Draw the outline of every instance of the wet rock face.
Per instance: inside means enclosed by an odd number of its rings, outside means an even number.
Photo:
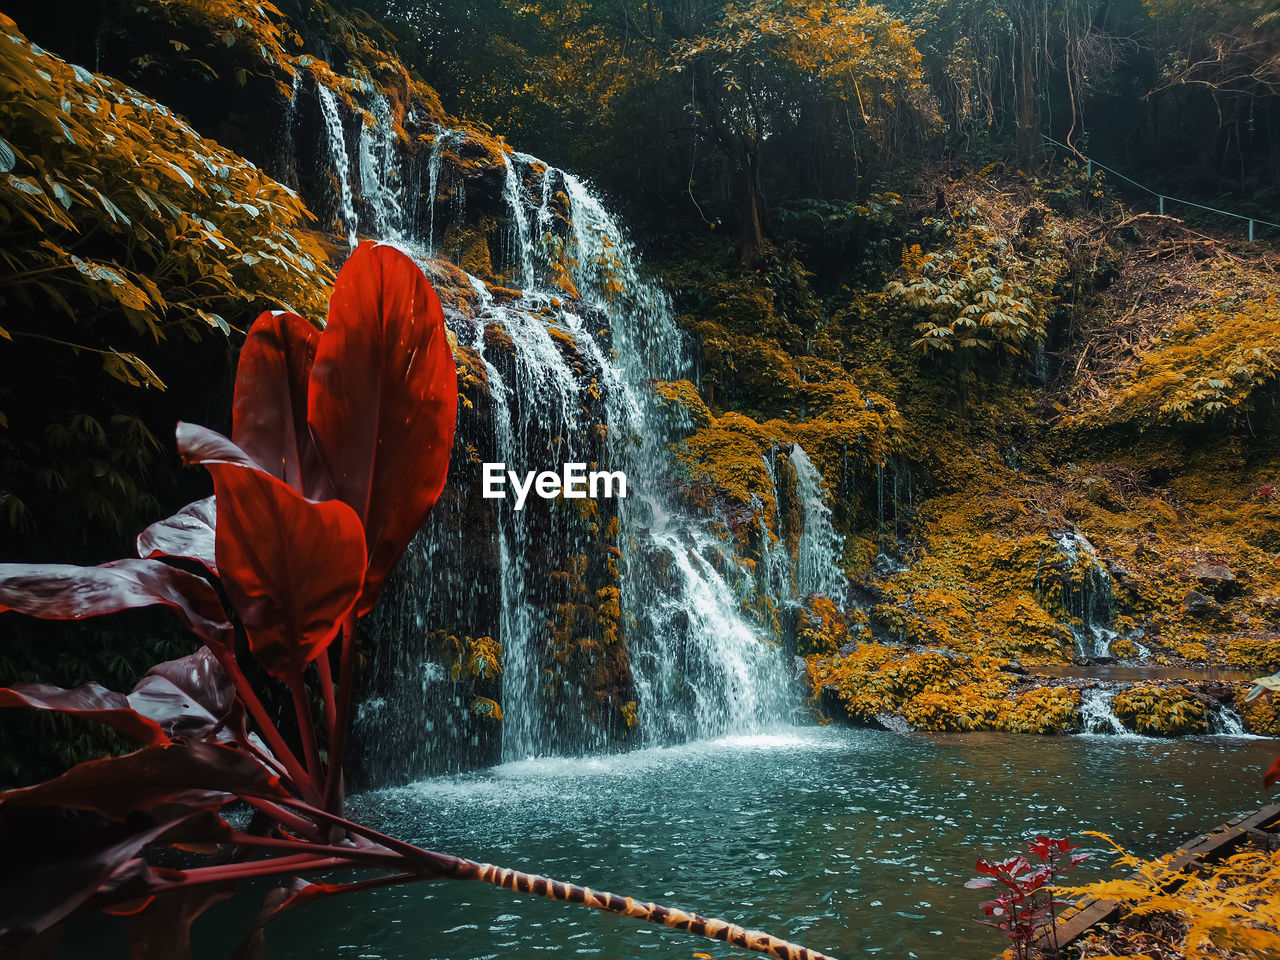
[[[1211,598],[1195,590],[1188,590],[1184,597],[1183,606],[1184,612],[1191,616],[1202,618],[1207,618],[1215,616],[1221,611],[1219,604]]]
[[[1240,590],[1240,585],[1233,573],[1228,567],[1222,565],[1202,563],[1195,563],[1189,571],[1191,577],[1198,581],[1202,588],[1211,594],[1217,599],[1223,599],[1238,594]]]

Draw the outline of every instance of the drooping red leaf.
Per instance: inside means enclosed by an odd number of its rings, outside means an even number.
[[[297,314],[281,311],[266,311],[254,322],[239,357],[236,377],[232,436],[236,444],[268,472],[312,499],[331,499],[327,477],[319,461],[307,422],[309,377],[320,336],[318,329]]]
[[[244,625],[252,652],[268,671],[284,681],[298,676],[305,664],[319,655],[336,634],[341,620],[360,594],[366,562],[363,530],[353,510],[341,501],[312,502],[279,480],[259,470],[228,463],[206,463],[213,477],[218,505],[217,560],[224,586]]]
[[[0,955],[9,956],[9,949],[54,927],[91,897],[99,885],[172,826],[168,823],[112,824],[67,820],[46,811],[0,808],[0,834],[5,837],[4,870],[0,872]]]
[[[191,956],[191,924],[203,913],[217,903],[229,898],[234,893],[234,883],[224,885],[186,889],[158,895],[149,901],[145,908],[131,917],[129,925],[129,937],[132,960],[188,960]]]
[[[1280,782],[1280,756],[1277,756],[1265,773],[1263,781],[1265,788],[1270,788]]]
[[[137,553],[141,558],[170,557],[195,560],[216,575],[217,571],[214,550],[216,519],[216,509],[213,496],[189,504],[173,516],[150,525],[137,537]]]
[[[194,654],[155,665],[128,695],[128,704],[140,714],[156,724],[171,737],[182,737],[189,740],[202,739],[216,729],[222,727],[235,701],[234,686],[217,659],[208,648],[202,648]]]
[[[179,453],[184,463],[191,465],[214,461],[234,463],[261,469],[260,465],[242,449],[220,433],[203,426],[182,422],[178,422],[175,432]]]
[[[0,793],[0,806],[52,806],[94,811],[112,820],[123,821],[132,813],[183,808],[208,809],[219,807],[233,795],[275,799],[289,797],[277,778],[247,754],[220,744],[194,742],[149,746],[121,757],[102,759],[79,764],[58,777],[37,785]]]
[[[209,644],[227,644],[232,630],[216,593],[207,581],[154,559],[124,559],[96,566],[85,567],[68,564],[0,564],[0,612],[11,610],[44,619],[80,619],[155,605],[168,606],[180,615],[190,630]]]
[[[390,875],[371,880],[339,884],[311,882],[296,876],[286,885],[275,888],[267,894],[256,924],[239,948],[232,956],[232,960],[265,960],[264,930],[267,925],[287,913],[302,906],[332,896],[396,884],[403,881],[404,876]]]
[[[156,721],[134,710],[128,698],[123,694],[108,690],[95,681],[73,689],[66,689],[40,684],[21,685],[13,688],[0,689],[0,707],[27,707],[75,714],[107,724],[117,730],[146,744],[160,744],[168,742],[169,737]]]
[[[308,419],[313,437],[338,497],[354,508],[364,526],[369,564],[356,614],[363,615],[374,605],[387,575],[441,493],[446,478],[457,412],[456,366],[444,329],[442,308],[429,282],[410,258],[392,247],[364,242],[340,270],[330,302],[329,320],[316,352],[308,395]]]

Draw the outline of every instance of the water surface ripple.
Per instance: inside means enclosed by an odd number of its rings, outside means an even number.
[[[529,760],[353,798],[354,814],[426,847],[692,909],[771,932],[840,957],[991,958],[1002,944],[973,918],[981,893],[963,889],[976,856],[1001,856],[1034,832],[1104,831],[1143,855],[1161,853],[1263,800],[1257,785],[1277,742],[1214,737],[1177,740],[1033,737],[1003,734],[909,735],[829,728],[796,728],[604,757]],[[741,955],[715,943],[609,915],[478,885],[440,882],[333,900],[288,916],[275,925],[270,943],[272,958],[335,957],[365,960],[472,960],[547,956],[629,958]],[[1097,840],[1084,841],[1098,853],[1092,874],[1111,863]]]

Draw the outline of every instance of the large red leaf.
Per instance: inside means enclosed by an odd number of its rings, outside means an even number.
[[[222,728],[235,702],[235,689],[218,660],[208,648],[202,648],[194,654],[155,665],[128,695],[128,703],[138,713],[157,724],[168,736],[196,740]],[[224,736],[229,739],[235,731],[227,730]]]
[[[363,615],[374,605],[387,575],[441,493],[446,478],[455,425],[457,405],[456,366],[444,329],[442,308],[429,282],[410,258],[390,246],[362,243],[339,272],[330,303],[328,324],[320,340],[311,374],[307,420],[338,497],[353,507],[364,525],[370,564],[356,614]]]
[[[203,913],[216,904],[231,897],[234,892],[234,883],[221,886],[191,888],[162,894],[154,898],[138,913],[131,917],[129,925],[131,960],[191,960],[191,924]]]
[[[200,742],[148,746],[124,756],[91,761],[77,765],[60,776],[40,784],[0,793],[0,806],[53,806],[93,811],[115,821],[125,821],[131,813],[146,812],[170,805],[210,808],[221,806],[231,795],[276,799],[289,797],[277,778],[249,755],[227,746]]]
[[[168,606],[180,615],[192,631],[207,643],[224,645],[230,638],[232,629],[215,591],[207,581],[154,559],[124,559],[96,566],[84,567],[68,564],[0,564],[0,612],[11,610],[44,619],[80,619],[155,605]]]
[[[1264,775],[1264,787],[1269,788],[1280,783],[1280,756],[1277,756]]]
[[[94,681],[74,689],[66,689],[40,684],[29,684],[6,689],[0,687],[0,707],[27,707],[75,714],[107,724],[117,730],[146,744],[160,744],[168,742],[169,737],[158,723],[133,709],[128,698],[123,694],[108,690]]]
[[[223,584],[245,627],[252,653],[267,670],[283,681],[299,677],[305,664],[320,654],[334,638],[340,623],[360,594],[366,563],[363,529],[353,510],[341,501],[313,502],[266,472],[229,463],[211,462],[206,464],[214,480],[218,514],[216,553]]]
[[[173,824],[132,822],[128,825],[97,823],[52,816],[46,811],[0,809],[0,833],[5,839],[5,869],[0,872],[0,955],[9,956],[8,949],[55,926],[88,900],[115,871],[135,857],[146,844],[156,840]],[[44,956],[37,950],[32,956]]]
[[[208,497],[189,504],[173,516],[150,525],[137,537],[137,553],[141,558],[168,557],[190,559],[200,563],[213,573],[217,573],[214,546],[215,542],[216,510],[214,498]]]
[[[326,476],[318,458],[307,421],[309,376],[321,335],[309,322],[292,312],[268,311],[259,316],[250,330],[238,361],[233,412],[233,439],[240,448],[274,476],[313,499],[331,499]]]

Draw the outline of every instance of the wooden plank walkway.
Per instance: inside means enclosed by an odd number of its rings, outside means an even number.
[[[1210,862],[1223,858],[1238,846],[1254,831],[1270,833],[1280,830],[1280,804],[1271,804],[1251,813],[1243,814],[1179,847],[1168,865],[1168,876],[1171,882],[1189,865],[1198,862]],[[1057,940],[1060,948],[1064,948],[1098,924],[1114,920],[1120,914],[1121,906],[1113,900],[1086,898],[1077,906],[1070,907],[1059,916],[1056,926]],[[1032,949],[1052,952],[1053,937],[1047,929],[1041,936],[1032,941]]]

